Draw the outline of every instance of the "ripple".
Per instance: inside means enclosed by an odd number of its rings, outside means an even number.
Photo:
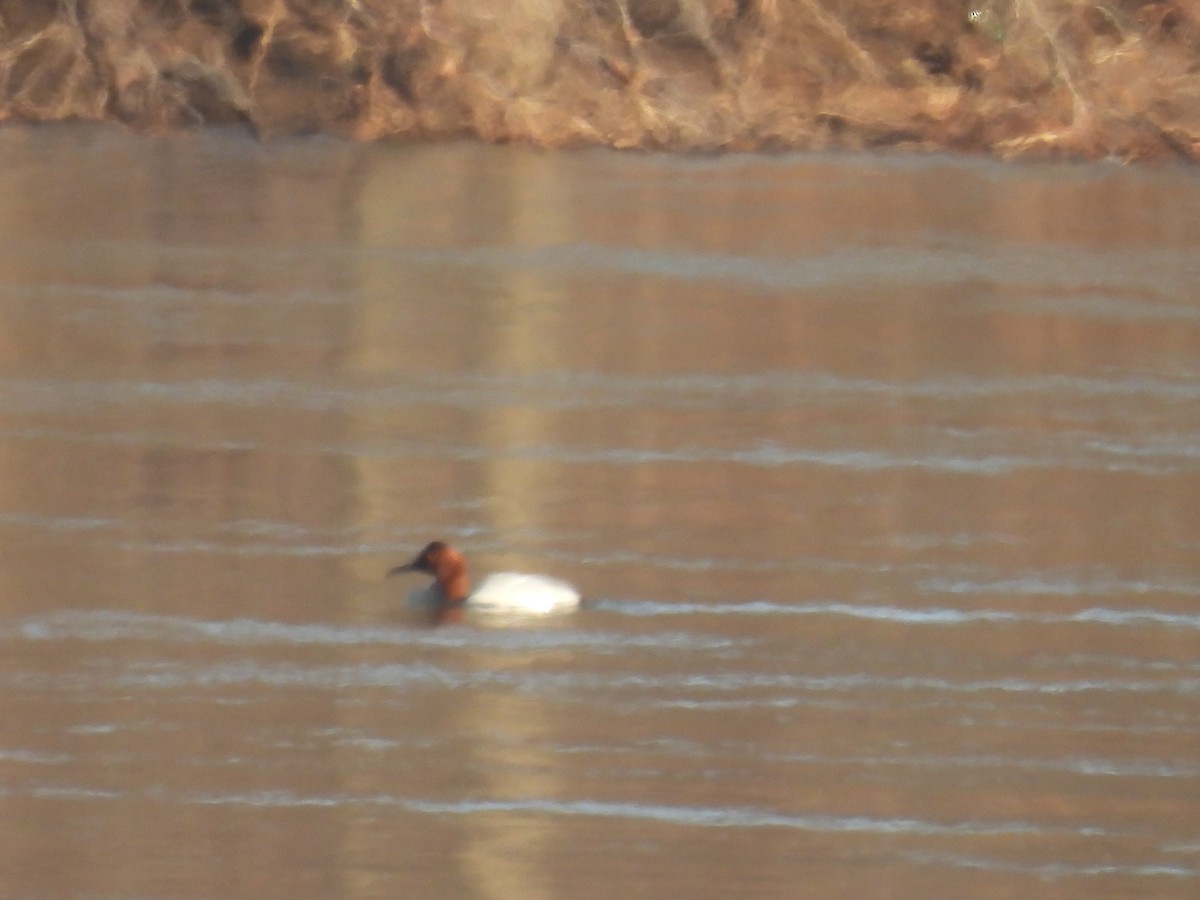
[[[589,649],[599,651],[637,649],[719,650],[745,643],[732,639],[674,632],[640,635],[574,630],[526,628],[515,630],[489,629],[441,629],[376,626],[342,626],[319,623],[299,624],[246,619],[210,620],[117,611],[68,611],[0,624],[0,638],[48,641],[79,640],[98,642],[122,640],[196,642],[241,646],[270,645],[488,647],[503,650],[556,649]]]
[[[72,757],[62,754],[16,749],[6,749],[0,748],[0,762],[9,762],[33,765],[60,765],[71,761]]]
[[[841,616],[875,621],[942,626],[988,623],[1049,625],[1090,623],[1122,627],[1158,626],[1187,630],[1200,630],[1200,614],[1179,613],[1152,609],[1134,609],[1088,608],[1072,613],[1033,613],[994,609],[965,609],[949,607],[910,608],[837,602],[787,603],[765,600],[707,603],[636,600],[598,599],[590,602],[590,608],[636,617],[713,615],[718,616]],[[1005,586],[1017,585],[1028,589],[1041,581],[995,582],[974,587],[981,593],[1005,593]],[[940,585],[948,585],[954,593],[967,592],[951,588],[972,583],[932,581],[923,586],[934,591]],[[1065,583],[1052,593],[1074,594],[1079,590],[1069,590]],[[1180,593],[1190,593],[1197,588],[1190,585],[1178,585]]]
[[[1059,862],[1039,863],[1022,863],[983,857],[944,853],[902,851],[899,855],[910,862],[932,866],[1029,875],[1048,880],[1070,877],[1110,877],[1114,876],[1195,878],[1200,875],[1200,868],[1157,863],[1105,863],[1091,865]]]
[[[1015,577],[992,580],[978,580],[967,578],[929,578],[919,584],[920,590],[938,593],[961,594],[1003,594],[1028,596],[1043,595],[1073,596],[1086,595],[1120,595],[1161,593],[1200,597],[1200,582],[1180,579],[1129,579],[1100,574],[1093,575],[1081,574],[1048,575],[1039,573],[1030,573]],[[1200,618],[1195,616],[1182,616],[1184,620]]]
[[[685,372],[655,376],[616,374],[585,370],[558,370],[529,375],[498,372],[481,375],[414,374],[401,385],[370,382],[336,384],[281,378],[241,379],[203,378],[173,381],[141,379],[76,380],[60,379],[8,379],[0,389],[0,407],[47,410],[99,405],[133,405],[150,401],[166,401],[182,405],[282,406],[313,410],[349,407],[396,409],[436,406],[472,409],[509,405],[563,410],[656,405],[685,408],[740,407],[747,401],[785,405],[826,401],[858,403],[873,397],[888,400],[1026,399],[1151,400],[1170,403],[1190,403],[1200,400],[1200,383],[1191,378],[1176,379],[1134,374],[1089,377],[1054,373],[987,377],[962,374],[905,380],[847,376],[817,370],[715,373]]]
[[[689,445],[673,447],[586,447],[544,443],[502,448],[488,445],[404,441],[399,443],[323,448],[321,452],[344,453],[373,459],[424,458],[452,459],[457,461],[518,460],[557,463],[567,465],[607,465],[618,466],[724,464],[763,468],[817,466],[861,472],[874,472],[915,469],[966,475],[998,476],[1031,469],[1066,469],[1162,476],[1195,471],[1194,457],[1155,453],[1149,456],[1073,453],[1050,447],[1039,453],[979,453],[937,451],[922,453],[898,453],[857,447],[829,448],[790,446],[772,442],[725,448]]]
[[[826,675],[759,671],[658,673],[631,671],[608,673],[492,668],[459,669],[427,663],[308,665],[293,663],[265,664],[247,659],[203,665],[185,665],[170,661],[128,662],[109,672],[85,671],[56,675],[18,673],[11,678],[26,686],[75,691],[236,687],[255,685],[279,689],[319,690],[432,688],[469,689],[500,687],[532,694],[637,693],[639,700],[660,707],[704,708],[773,706],[788,707],[811,701],[812,695],[893,694],[897,692],[954,696],[1002,694],[1060,697],[1091,694],[1170,694],[1186,696],[1200,695],[1200,678],[1127,679],[1091,678],[1043,681],[1015,676],[972,680],[957,680],[921,675],[890,676],[866,672]],[[770,696],[771,691],[786,691],[786,697]]]
[[[514,800],[465,800],[449,802],[407,800],[403,804],[414,811],[446,815],[471,815],[496,812],[539,813],[555,815],[644,820],[691,826],[730,828],[755,828],[770,827],[826,833],[916,834],[921,835],[996,835],[1041,834],[1051,829],[1025,822],[970,822],[942,823],[910,818],[876,818],[864,816],[799,815],[749,808],[723,807],[703,807],[580,800],[518,799]],[[1072,833],[1093,834],[1093,829],[1062,829]]]
[[[439,816],[471,816],[512,813],[647,821],[693,827],[740,828],[778,828],[809,832],[939,836],[946,835],[983,836],[1060,834],[1095,836],[1105,834],[1102,829],[1090,827],[1048,827],[1021,821],[968,821],[947,823],[911,818],[888,818],[811,814],[793,814],[755,808],[694,806],[616,802],[588,799],[466,799],[450,801],[428,800],[387,795],[303,795],[288,791],[262,791],[246,793],[196,794],[185,797],[186,802],[214,805],[278,807],[283,806],[396,806],[415,813]]]

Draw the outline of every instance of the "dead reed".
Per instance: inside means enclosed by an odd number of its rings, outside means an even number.
[[[1200,9],[1191,0],[916,0],[896,5],[857,0],[402,0],[58,0],[54,3],[0,0],[0,121],[111,120],[139,129],[162,130],[206,123],[239,123],[264,135],[323,130],[357,138],[474,136],[489,141],[526,141],[550,147],[586,144],[679,150],[898,147],[991,152],[1002,156],[1061,155],[1088,157],[1200,159]]]

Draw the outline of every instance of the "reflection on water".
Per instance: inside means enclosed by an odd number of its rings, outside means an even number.
[[[1200,573],[1199,182],[1187,171],[818,157],[680,159],[462,146],[360,147],[319,140],[262,145],[219,133],[152,141],[90,128],[1,133],[0,208],[0,531],[0,699],[8,726],[0,746],[0,894],[15,896],[611,897],[662,894],[785,896],[1193,896],[1200,877]],[[430,629],[407,619],[386,568],[437,536],[469,551],[477,574],[510,566],[564,577],[584,588],[586,610],[545,624]]]

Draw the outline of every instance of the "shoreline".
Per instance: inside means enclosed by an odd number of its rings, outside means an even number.
[[[999,158],[1200,161],[1200,10],[1179,0],[1126,0],[1099,5],[1057,0],[921,0],[897,10],[858,0],[519,0],[500,9],[488,0],[109,0],[51,6],[0,5],[0,123],[107,121],[152,134],[209,125],[238,125],[262,138],[323,132],[357,140],[471,138],[555,148],[588,146],[679,152],[868,150],[981,154]]]

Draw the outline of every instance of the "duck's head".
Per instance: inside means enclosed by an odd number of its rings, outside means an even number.
[[[440,541],[435,541],[428,544],[411,562],[395,567],[388,572],[389,576],[410,572],[422,572],[434,575],[443,604],[459,604],[468,596],[469,586],[465,561],[461,553],[447,543]]]

